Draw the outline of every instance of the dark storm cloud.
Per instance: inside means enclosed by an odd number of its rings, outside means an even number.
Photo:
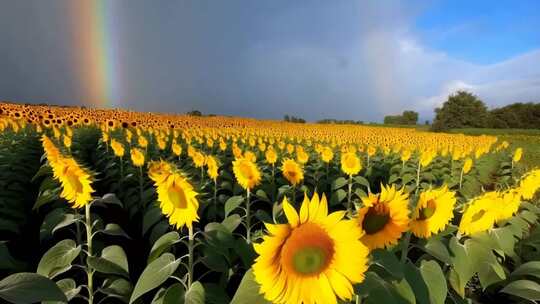
[[[166,1],[117,0],[107,1],[110,43],[114,48],[114,57],[110,58],[115,74],[111,103],[122,107],[146,111],[181,112],[198,108],[203,112],[279,119],[285,112],[316,120],[327,117],[370,121],[381,119],[384,114],[397,113],[405,109],[416,109],[426,116],[431,115],[433,107],[441,102],[448,91],[462,87],[477,89],[487,102],[499,103],[500,87],[513,94],[504,95],[511,102],[533,97],[538,88],[539,54],[533,53],[495,64],[481,66],[452,58],[443,52],[432,50],[424,45],[414,26],[414,18],[426,7],[417,2],[383,1]],[[78,51],[74,45],[66,6],[69,0],[27,1],[0,0],[0,98],[21,101],[78,104],[88,99],[82,94],[78,63],[73,61],[73,53]]]

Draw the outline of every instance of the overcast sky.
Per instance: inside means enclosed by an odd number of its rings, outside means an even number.
[[[325,1],[230,0],[226,1],[120,0],[108,1],[99,0],[106,12],[104,21],[107,38],[109,68],[115,71],[107,78],[109,90],[107,105],[143,111],[180,112],[196,109],[209,113],[280,119],[285,113],[301,116],[309,120],[328,118],[380,121],[385,114],[394,114],[409,109],[420,112],[422,118],[432,118],[434,107],[441,104],[450,93],[460,89],[467,89],[478,95],[491,107],[515,102],[540,101],[540,1]],[[75,37],[87,37],[93,29],[75,24],[79,13],[67,7],[73,2],[90,0],[0,0],[0,99],[24,102],[97,105],[83,88],[88,63],[76,58],[81,49]],[[96,52],[98,60],[103,54]]]

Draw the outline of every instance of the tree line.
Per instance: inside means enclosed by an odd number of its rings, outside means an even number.
[[[442,107],[435,109],[435,117],[432,126],[433,131],[443,131],[454,128],[508,128],[531,129],[540,129],[540,103],[515,103],[498,108],[489,110],[483,101],[478,98],[478,96],[466,91],[459,91],[448,97],[447,101],[443,103]]]

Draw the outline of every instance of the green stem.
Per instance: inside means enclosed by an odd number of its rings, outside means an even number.
[[[418,192],[420,182],[420,178],[421,164],[419,159],[417,170],[416,185],[415,194],[419,193]]]
[[[250,191],[248,188],[247,192],[246,205],[246,240],[247,244],[250,244],[251,242],[251,233],[250,228],[251,224],[250,213]]]
[[[120,174],[119,189],[121,193],[122,191],[123,186],[124,172],[123,159],[122,157],[118,157],[120,158]]]
[[[194,235],[192,226],[188,226],[188,234],[189,232],[188,241],[188,288],[192,286],[193,281],[194,271],[194,261],[193,263],[194,257]]]
[[[411,237],[411,232],[406,232],[406,233],[402,250],[401,255],[401,262],[403,265],[406,261]]]
[[[85,221],[86,231],[87,251],[88,257],[93,257],[92,238],[92,224],[90,212],[90,205],[89,203],[85,205]],[[91,269],[90,265],[87,265],[86,271],[87,275],[88,299],[88,303],[93,304],[93,299],[94,295],[93,290],[93,269]]]
[[[349,214],[352,214],[352,179],[352,175],[349,175],[348,186],[348,197],[347,210]]]
[[[140,199],[141,205],[143,202],[143,174],[142,167],[143,166],[139,167],[139,185]]]
[[[462,187],[463,173],[464,173],[462,168],[460,175],[459,185],[459,189],[463,188]]]

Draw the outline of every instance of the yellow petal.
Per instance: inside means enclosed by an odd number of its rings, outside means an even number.
[[[283,210],[288,221],[292,228],[298,226],[299,222],[299,218],[298,214],[295,209],[291,206],[286,197],[285,197],[283,201]]]

